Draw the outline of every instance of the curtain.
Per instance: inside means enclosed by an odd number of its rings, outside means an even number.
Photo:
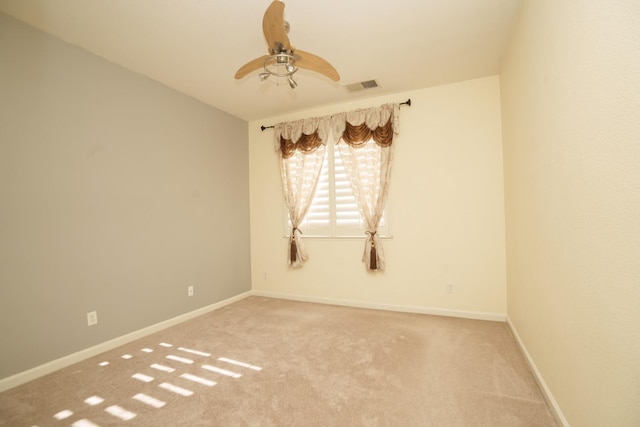
[[[279,153],[281,174],[285,201],[292,227],[289,239],[288,250],[288,264],[295,268],[301,267],[308,258],[308,254],[298,227],[305,216],[313,199],[324,159],[327,140],[330,129],[330,118],[313,118],[290,122],[282,123],[274,125],[276,149]]]
[[[393,155],[393,138],[398,132],[398,116],[399,104],[389,104],[379,107],[359,110],[328,116],[275,124],[275,144],[280,156],[281,175],[285,199],[292,227],[288,247],[288,263],[293,267],[301,267],[308,257],[299,227],[309,208],[314,196],[326,152],[326,144],[330,136],[337,143],[360,211],[366,226],[366,235],[363,261],[369,271],[385,270],[385,257],[378,229],[387,201]]]
[[[365,223],[367,236],[363,256],[363,261],[369,271],[385,270],[385,257],[378,229],[387,201],[393,157],[393,137],[398,131],[398,104],[388,104],[380,107],[339,114],[332,117],[332,128],[334,137],[338,143],[341,156],[351,184],[352,189]]]

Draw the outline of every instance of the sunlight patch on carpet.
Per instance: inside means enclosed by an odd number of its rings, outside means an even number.
[[[194,362],[193,360],[186,358],[181,357],[179,356],[171,355],[167,355],[166,358],[175,361],[180,362],[186,364],[193,364]]]
[[[255,372],[260,372],[263,368],[249,363],[226,357],[214,358],[211,353],[196,349],[161,342],[155,346],[141,348],[137,353],[114,355],[112,360],[104,360],[97,365],[103,369],[116,369],[116,372],[121,372],[117,359],[128,360],[133,359],[142,360],[147,357],[146,366],[156,371],[161,377],[171,374],[173,378],[189,381],[194,385],[194,391],[166,381],[161,382],[157,387],[161,389],[178,395],[188,397],[206,390],[196,388],[200,386],[211,387],[219,384],[215,381],[216,374],[237,379],[243,376],[240,372],[246,369]],[[141,416],[112,402],[103,410],[117,419],[117,425]],[[164,407],[167,403],[162,399],[162,391],[157,391],[160,396],[156,397],[140,392],[129,398],[156,409]],[[128,374],[131,378],[144,383],[150,383],[156,380],[155,376],[147,375],[142,367],[135,368],[127,363],[131,370]],[[53,416],[56,420],[70,422],[76,408],[70,404],[68,409],[60,411]],[[101,427],[88,419],[84,418],[67,425],[74,427]],[[96,395],[85,398],[84,403],[91,406],[97,406],[104,403],[105,399]],[[208,371],[207,375],[202,371],[203,375],[196,375],[185,370],[194,368]],[[210,364],[214,360],[223,366],[226,364],[234,366],[234,371]],[[188,358],[175,354],[176,351],[190,354],[194,358]],[[210,363],[200,365],[194,361],[203,358]],[[165,364],[157,363],[153,361],[164,360]],[[132,369],[143,369],[137,372]]]
[[[223,357],[221,357],[216,360],[220,361],[225,362],[250,369],[258,371],[262,371],[262,368],[257,366],[227,358]]]
[[[178,350],[205,357],[210,357],[211,355],[212,354],[208,353],[196,350],[186,348],[182,347],[179,347]]]
[[[160,408],[162,407],[167,403],[151,396],[147,395],[143,393],[139,393],[132,397],[132,398],[155,408]]]
[[[154,380],[154,378],[150,376],[143,374],[137,373],[133,375],[132,374],[132,378],[145,382],[150,382]]]
[[[82,419],[75,422],[70,426],[74,427],[101,427],[96,424],[86,419]]]
[[[193,395],[193,391],[165,382],[165,383],[160,384],[159,387],[174,393],[177,394],[188,397],[189,396]]]
[[[217,382],[210,380],[194,375],[186,373],[181,375],[180,376],[180,377],[197,383],[211,387],[217,384],[215,383]]]
[[[234,372],[214,366],[208,365],[203,365],[202,368],[209,371],[218,373],[223,375],[228,376],[235,378],[240,378],[242,375],[238,373]]]
[[[174,372],[175,370],[174,368],[154,363],[155,364],[150,365],[151,368],[162,371],[170,373]]]
[[[102,403],[103,401],[104,403],[104,399],[98,396],[92,396],[84,400],[85,403],[91,406],[94,406]]]
[[[106,408],[104,411],[124,421],[128,421],[136,417],[137,414],[127,410],[117,405],[113,405]]]
[[[73,415],[73,412],[69,410],[64,410],[55,414],[54,417],[55,418],[58,420],[62,420],[68,418]]]

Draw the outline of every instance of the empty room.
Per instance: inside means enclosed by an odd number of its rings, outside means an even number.
[[[310,1],[119,0],[0,0],[0,427],[209,426],[640,426],[640,97],[640,3],[620,0]]]

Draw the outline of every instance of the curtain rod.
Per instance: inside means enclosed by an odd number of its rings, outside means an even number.
[[[407,101],[400,103],[399,102],[399,106],[406,105],[410,107],[411,105],[411,100],[410,97]],[[275,126],[273,125],[269,126],[265,126],[263,125],[260,127],[263,132],[266,129],[274,128]]]

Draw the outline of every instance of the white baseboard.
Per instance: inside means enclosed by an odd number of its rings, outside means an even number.
[[[558,404],[546,383],[542,375],[525,346],[512,322],[507,316],[506,322],[512,334],[515,338],[530,367],[546,401],[551,410],[552,413],[558,423],[564,427],[569,427],[569,424],[561,410]]]
[[[251,295],[253,291],[249,291],[244,293],[190,312],[136,331],[77,352],[52,361],[31,369],[0,380],[0,392],[4,391],[40,377],[86,359],[157,332],[220,308],[245,298]]]
[[[415,306],[404,306],[376,303],[336,299],[304,296],[289,294],[255,290],[251,293],[256,296],[262,296],[266,297],[318,303],[372,309],[401,312],[434,315],[482,320],[505,322],[506,318],[506,314],[465,311]]]

